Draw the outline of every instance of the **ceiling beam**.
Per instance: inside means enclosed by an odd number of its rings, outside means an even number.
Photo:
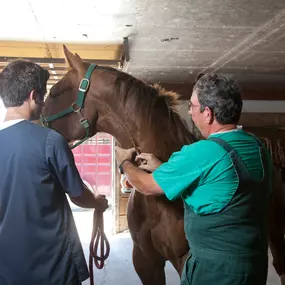
[[[20,58],[18,57],[33,58],[53,58],[57,59],[64,58],[63,44],[59,43],[30,42],[15,41],[0,41],[0,57],[13,57]],[[64,43],[71,52],[76,53],[83,59],[95,59],[93,58],[104,60],[115,60],[119,61],[121,57],[123,50],[123,44],[84,44]]]
[[[56,64],[56,67],[62,67],[66,68],[68,66],[64,58],[43,58],[25,57],[21,57],[23,59],[27,59],[39,64],[43,67],[49,67],[49,64]],[[118,66],[118,60],[112,59],[114,60],[102,59],[95,58],[93,59],[82,59],[86,62],[93,63],[95,63],[99,65],[109,65]],[[19,57],[1,57],[0,55],[0,69],[4,68],[8,63],[19,58]]]

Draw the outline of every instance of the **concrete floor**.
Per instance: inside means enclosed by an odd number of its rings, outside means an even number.
[[[129,233],[124,233],[116,235],[112,235],[112,213],[110,209],[104,214],[105,226],[105,232],[109,240],[111,247],[111,252],[104,269],[100,270],[94,267],[95,279],[95,285],[138,285],[141,283],[133,267],[132,260],[132,242]],[[77,208],[73,212],[74,216],[87,261],[89,257],[89,242],[90,242],[93,211],[87,210],[82,210]],[[179,285],[179,280],[178,275],[171,264],[167,263],[166,267],[167,285]],[[270,260],[267,285],[280,285],[279,278],[272,266]],[[89,279],[82,283],[85,285],[89,285]]]

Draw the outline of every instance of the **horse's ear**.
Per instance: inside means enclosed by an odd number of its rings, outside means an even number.
[[[75,56],[76,56],[82,61],[81,57],[76,53],[75,52]]]
[[[70,68],[76,69],[77,70],[81,70],[83,67],[82,61],[80,57],[76,54],[75,55],[69,51],[65,45],[63,45],[64,55],[65,53],[65,59],[67,62]]]

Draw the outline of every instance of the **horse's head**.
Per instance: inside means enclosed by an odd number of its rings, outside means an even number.
[[[82,61],[79,55],[71,53],[64,45],[64,53],[69,66],[69,69],[65,76],[51,88],[50,93],[45,102],[45,106],[43,110],[42,118],[42,122],[46,125],[54,129],[60,133],[69,141],[77,140],[93,136],[97,131],[96,125],[98,118],[98,111],[102,102],[99,97],[109,88],[106,85],[102,86],[101,81],[102,83],[100,72],[96,70],[97,76],[94,76],[96,67]]]

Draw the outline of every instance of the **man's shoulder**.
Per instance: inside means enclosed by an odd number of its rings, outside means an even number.
[[[31,130],[36,132],[45,133],[47,134],[49,130],[50,129],[46,128],[43,126],[33,122],[25,120],[21,126],[23,126],[23,127]]]
[[[206,139],[203,139],[199,141],[185,146],[180,151],[192,153],[196,153],[198,152],[202,154],[211,153],[212,153],[216,151],[220,149],[219,148],[217,145],[217,144],[210,140]]]
[[[65,138],[60,134],[56,131],[52,129],[49,129],[47,136],[47,141],[48,143],[59,144],[65,144],[63,145],[67,144],[67,142]]]
[[[211,134],[210,138],[211,137],[214,137],[222,139],[226,141],[249,140],[249,141],[252,140],[254,141],[259,140],[254,134],[247,132],[243,130],[237,129],[238,130],[234,130],[226,132],[217,133]]]
[[[28,128],[32,129],[31,130],[31,132],[35,133],[35,134],[37,138],[41,137],[45,139],[48,144],[59,144],[66,143],[66,141],[64,137],[53,129],[42,126],[41,125],[30,122],[26,122],[28,123]]]
[[[54,140],[58,140],[62,139],[62,136],[58,133],[52,129],[50,128],[48,128],[38,124],[30,122],[27,122],[27,127],[33,132],[39,136],[42,136],[47,138],[45,139]]]
[[[8,123],[10,122],[5,122],[9,124],[4,125],[3,129],[1,130],[1,134],[6,135],[9,133],[9,135],[17,136],[21,137],[25,137],[25,139],[41,139],[39,138],[44,137],[48,134],[49,130],[40,125],[34,123],[27,120],[20,120],[22,121]]]

